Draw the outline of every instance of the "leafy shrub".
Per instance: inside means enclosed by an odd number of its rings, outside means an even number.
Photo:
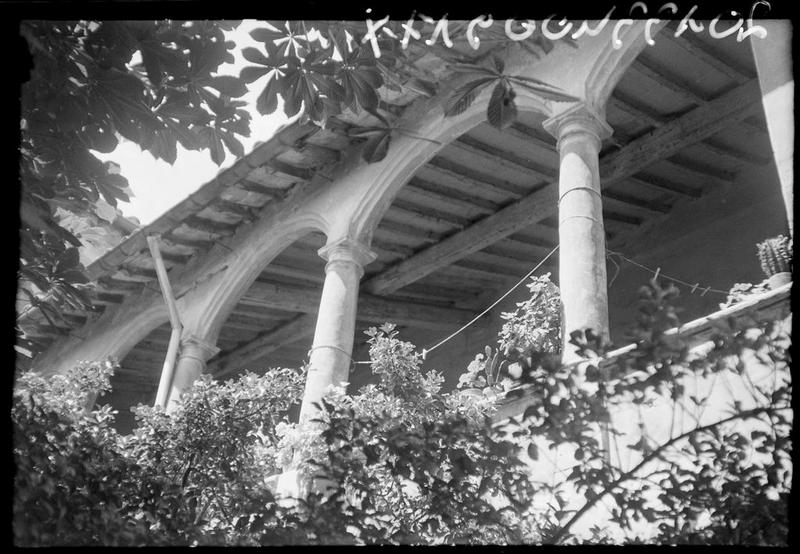
[[[125,450],[113,426],[113,416],[109,406],[88,412],[85,408],[91,393],[108,389],[113,366],[107,363],[82,364],[63,376],[44,378],[27,373],[18,380],[12,407],[13,436],[16,467],[13,515],[15,543],[22,546],[65,545],[136,545],[147,538],[149,542],[165,544],[190,530],[181,514],[170,509],[183,498],[167,481],[145,471]],[[169,532],[150,536],[145,518],[174,523]],[[134,513],[132,501],[138,503]]]
[[[561,348],[561,300],[559,290],[555,284],[550,281],[550,273],[539,276],[532,276],[531,281],[527,286],[530,292],[530,298],[517,304],[517,309],[513,312],[502,313],[501,317],[506,320],[499,334],[498,341],[501,350],[507,355],[515,350],[523,352],[534,351],[538,352],[557,353]]]
[[[235,545],[409,543],[413,544],[618,542],[786,544],[788,524],[786,505],[791,477],[791,392],[789,336],[779,321],[720,323],[704,352],[694,352],[670,329],[678,323],[674,303],[678,290],[653,283],[641,290],[639,321],[631,333],[636,347],[612,360],[601,359],[612,348],[589,330],[571,336],[586,359],[565,367],[554,352],[510,351],[522,374],[518,384],[507,396],[526,396],[528,407],[517,417],[496,424],[492,400],[442,392],[440,374],[424,371],[413,345],[400,340],[391,324],[368,331],[372,368],[381,380],[351,395],[338,388],[322,400],[317,420],[290,424],[285,411],[301,397],[302,375],[284,368],[221,383],[202,379],[182,397],[174,413],[139,406],[135,434],[122,438],[112,429],[113,412],[107,407],[86,411],[87,390],[107,388],[110,365],[87,364],[65,377],[24,376],[18,381],[13,408],[17,471],[14,505],[15,539],[18,545],[105,544]],[[310,491],[292,503],[276,499],[266,477],[287,468],[298,468]],[[609,428],[610,440],[603,440],[603,426]],[[587,528],[586,520],[604,522]]]

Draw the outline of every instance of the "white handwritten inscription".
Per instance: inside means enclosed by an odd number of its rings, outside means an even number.
[[[764,6],[767,11],[772,7],[766,0],[755,0],[746,21],[740,13],[734,11],[718,15],[709,22],[707,31],[712,38],[721,39],[736,34],[736,41],[740,42],[752,35],[761,39],[767,38],[767,29],[754,23],[753,17],[757,6]],[[564,18],[558,19],[555,13],[541,22],[540,31],[545,38],[556,41],[569,35],[572,39],[578,39],[584,35],[597,36],[611,21],[612,14],[617,10],[614,5],[603,19],[591,26],[590,22],[585,20],[579,25]],[[389,15],[376,21],[366,18],[367,31],[361,42],[371,44],[375,57],[381,57],[378,38],[381,34],[397,40],[398,35],[385,25],[389,22]],[[440,42],[449,49],[454,45],[449,32],[447,15],[437,21],[431,17],[418,15],[424,24],[433,25],[433,30],[424,42],[430,46]],[[533,36],[537,29],[536,21],[506,19],[504,25],[505,34],[511,41],[523,41]],[[490,28],[495,22],[490,15],[481,15],[471,20],[466,27],[466,38],[469,45],[476,50],[480,47],[479,30]],[[675,32],[675,38],[688,31],[700,34],[707,27],[693,18],[698,6],[694,5],[682,18]],[[414,28],[415,16],[411,16],[401,27],[403,31],[401,46],[405,50],[412,41],[422,40],[422,30]],[[623,46],[622,36],[625,28],[633,25],[634,20],[629,17],[615,20],[611,38],[613,47],[617,50]],[[654,45],[653,26],[661,22],[659,17],[651,17],[645,21],[644,39],[649,46]],[[678,14],[678,6],[673,2],[666,2],[653,15],[667,15],[673,19]],[[648,15],[648,8],[645,2],[637,1],[629,8],[628,15]],[[728,20],[721,22],[723,16],[737,18],[733,24]]]

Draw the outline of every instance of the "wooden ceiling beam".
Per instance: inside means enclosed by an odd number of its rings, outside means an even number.
[[[516,154],[483,142],[466,134],[453,141],[450,146],[457,148],[471,155],[478,159],[485,158],[491,158],[501,165],[514,171],[534,175],[543,180],[550,180],[556,177],[556,169],[535,162],[520,156]]]
[[[658,113],[654,110],[619,92],[615,91],[609,99],[609,104],[617,109],[626,113],[634,119],[645,122],[652,127],[658,128],[669,122],[669,117]],[[697,143],[719,155],[732,159],[738,162],[745,161],[759,165],[763,165],[769,162],[768,158],[760,157],[722,143],[710,137]],[[628,142],[630,142],[630,138],[622,135],[619,131],[615,131],[614,137],[621,140],[620,146],[624,146]]]
[[[252,220],[258,212],[260,208],[258,208],[233,201],[219,198],[211,205],[213,209],[242,218],[244,220]]]
[[[499,240],[552,215],[557,211],[558,183],[554,181],[543,188],[487,217],[483,218],[464,230],[448,237],[432,246],[368,279],[362,289],[376,295],[387,294],[417,280],[441,267],[448,265]],[[701,106],[633,141],[621,149],[602,158],[600,163],[601,181],[603,188],[633,176],[652,164],[675,154],[686,147],[715,134],[724,128],[747,116],[761,98],[758,82],[753,80]]]
[[[474,265],[476,267],[495,268],[498,273],[505,274],[511,276],[521,276],[532,268],[536,262],[528,260],[521,260],[518,258],[507,257],[502,253],[490,250],[494,245],[492,245],[480,251],[472,253],[468,256],[459,260],[461,263]]]
[[[232,329],[239,331],[244,331],[260,333],[271,326],[267,322],[258,320],[254,318],[250,318],[237,314],[235,310],[228,318],[225,323],[225,328]]]
[[[490,279],[495,282],[499,282],[505,279],[518,279],[533,268],[534,264],[524,269],[518,268],[498,267],[495,263],[462,259],[456,262],[453,266],[463,273],[477,275],[485,279]],[[544,265],[541,270],[548,270]]]
[[[361,293],[358,304],[358,317],[367,321],[394,321],[400,324],[413,324],[430,329],[441,329],[443,325],[448,327],[455,323],[459,323],[469,319],[469,313],[464,311],[435,308],[421,304],[394,301]],[[266,283],[256,281],[239,302],[258,303],[268,309],[273,308],[285,311],[317,314],[321,290],[295,286]]]
[[[304,181],[309,181],[314,177],[314,172],[312,169],[296,166],[280,160],[276,158],[273,158],[266,162],[266,165],[273,169],[290,177]]]
[[[658,113],[654,110],[637,102],[633,99],[620,92],[615,90],[608,101],[608,105],[612,106],[616,109],[625,113],[636,120],[645,122],[652,127],[657,127],[666,123],[668,118]],[[617,134],[615,129],[615,135]]]
[[[665,89],[670,91],[688,103],[698,105],[705,103],[708,99],[703,95],[692,88],[691,84],[681,79],[678,75],[664,67],[644,58],[640,55],[631,65],[632,69],[645,76]]]
[[[324,282],[324,273],[311,271],[307,269],[296,268],[279,264],[271,263],[262,271],[262,275],[267,276],[273,275],[293,279],[303,279],[311,282],[320,283]]]
[[[449,186],[423,179],[416,176],[409,181],[407,186],[422,191],[436,195],[438,198],[457,203],[469,208],[476,208],[482,210],[487,214],[493,213],[499,209],[501,205],[492,201],[466,193],[463,189],[454,188]]]
[[[665,193],[692,198],[698,198],[703,195],[703,191],[698,189],[644,172],[641,172],[634,177],[628,177],[626,180],[638,185],[658,192]]]
[[[442,237],[441,233],[429,231],[421,230],[411,225],[390,220],[385,216],[381,221],[378,228],[393,233],[407,236],[412,238],[419,239],[427,243],[436,243],[440,241]]]
[[[627,225],[634,226],[640,225],[643,221],[641,218],[634,216],[625,214],[612,210],[604,208],[603,211],[603,216],[604,220],[610,221]]]
[[[293,312],[281,311],[273,308],[267,311],[257,302],[238,302],[232,313],[231,317],[235,316],[239,317],[242,321],[258,323],[262,330],[266,328],[271,328],[278,324],[283,323],[297,315]],[[274,282],[269,283],[280,286],[291,285],[296,285],[296,283]],[[307,287],[313,290],[317,287]]]
[[[537,244],[516,240],[511,237],[507,237],[484,249],[484,251],[492,252],[495,251],[508,257],[513,258],[530,263],[536,263],[540,259],[548,254],[552,247],[548,247]]]
[[[669,158],[669,161],[679,165],[687,170],[710,177],[716,180],[731,184],[735,179],[735,172],[721,169],[714,167],[708,163],[690,158],[682,154],[677,154]]]
[[[399,210],[424,221],[436,225],[445,225],[459,229],[466,227],[471,223],[470,219],[437,209],[419,205],[415,203],[400,199],[396,199],[391,205],[389,210]]]
[[[478,270],[474,270],[458,265],[452,265],[430,274],[421,280],[423,282],[428,282],[450,286],[457,287],[463,286],[467,288],[478,286],[485,289],[494,289],[504,279],[513,279],[513,277],[504,276],[493,272],[489,273]]]
[[[601,181],[604,186],[633,175],[642,169],[660,160],[671,157],[687,146],[698,142],[747,117],[756,106],[760,105],[760,91],[758,81],[754,80],[700,106],[635,140],[619,150],[604,157],[601,161]]]
[[[196,215],[193,215],[186,218],[182,221],[183,224],[192,229],[214,235],[218,235],[218,237],[224,237],[233,235],[239,224],[224,223],[201,217]]]
[[[543,225],[540,223],[532,223],[532,224],[514,234],[511,238],[524,242],[540,246],[549,250],[555,247],[559,241],[558,230],[549,226]]]
[[[661,214],[669,212],[671,206],[661,203],[637,198],[624,193],[612,190],[607,190],[603,192],[603,200],[604,204],[631,207],[648,212]]]
[[[378,253],[384,252],[392,256],[399,256],[403,258],[406,258],[414,254],[415,250],[409,247],[405,247],[397,244],[389,243],[379,239],[373,238],[371,244],[370,248]]]
[[[214,244],[213,240],[194,239],[182,237],[171,232],[162,235],[162,239],[180,246],[184,246],[198,250],[206,250],[211,248]]]
[[[259,194],[271,199],[282,200],[287,194],[285,190],[266,186],[254,181],[245,178],[236,183],[236,187],[244,191]]]
[[[637,120],[646,122],[653,127],[660,127],[669,122],[669,118],[642,104],[618,91],[614,91],[607,103]],[[770,159],[763,156],[759,156],[720,142],[710,137],[697,143],[718,155],[740,162],[744,161],[750,163],[758,165],[764,165],[770,162]],[[621,146],[630,141],[630,137],[622,136],[619,131],[615,131],[614,136],[623,139]],[[745,118],[744,125],[751,125]]]
[[[515,122],[508,128],[503,131],[516,138],[525,142],[534,144],[538,147],[557,154],[555,139],[553,138],[542,129],[532,127],[520,122]]]
[[[321,291],[293,286],[284,286],[256,281],[244,295],[242,301],[250,303],[256,302],[268,309],[272,308],[305,313],[277,329],[268,331],[258,336],[252,341],[231,351],[223,353],[215,363],[209,365],[222,366],[234,362],[240,366],[265,355],[287,344],[307,338],[313,331],[319,305],[318,296]],[[449,330],[454,326],[468,321],[472,315],[470,311],[415,302],[393,300],[361,294],[359,299],[357,316],[359,320],[379,323],[391,321],[401,325],[413,325],[419,328],[435,330]]]
[[[673,33],[661,33],[674,43],[678,45],[690,54],[717,70],[724,74],[738,84],[743,84],[757,76],[753,73],[738,66],[738,64],[727,58],[723,58],[721,54],[715,51],[700,39],[693,37],[691,32],[686,32],[676,38]]]
[[[208,365],[215,378],[220,378],[232,372],[246,369],[248,364],[279,349],[285,345],[307,339],[313,335],[316,319],[315,314],[305,314],[297,317],[288,323],[276,329],[265,332],[246,344],[237,347],[233,350],[221,353],[209,361]]]
[[[519,198],[529,193],[529,189],[523,186],[474,170],[440,156],[436,156],[428,162],[428,166],[438,172],[449,174],[457,180],[462,182],[467,181],[479,188],[484,187],[490,187],[508,196]]]
[[[760,156],[751,152],[723,143],[714,138],[709,138],[701,142],[702,146],[717,155],[730,158],[738,162],[744,161],[756,165],[765,165],[773,161],[768,156]]]

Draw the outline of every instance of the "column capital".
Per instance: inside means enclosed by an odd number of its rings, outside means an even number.
[[[349,262],[354,264],[361,268],[373,261],[378,256],[363,244],[349,237],[344,237],[319,249],[318,254],[329,263],[340,261]]]
[[[180,344],[180,355],[197,359],[204,363],[213,356],[220,352],[220,348],[203,340],[195,335],[189,335],[182,338]]]
[[[589,133],[596,137],[598,144],[613,134],[613,130],[603,118],[593,109],[584,103],[580,103],[555,116],[551,117],[543,122],[544,129],[558,140],[559,146],[565,138],[573,134],[579,134]]]

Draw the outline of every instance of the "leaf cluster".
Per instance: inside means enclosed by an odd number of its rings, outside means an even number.
[[[242,79],[217,74],[221,64],[233,62],[233,43],[225,40],[223,32],[235,26],[225,22],[143,21],[27,21],[21,22],[20,32],[28,43],[34,63],[29,81],[23,85],[21,100],[20,178],[21,184],[21,288],[39,309],[45,304],[31,299],[47,293],[54,313],[65,304],[89,308],[89,300],[75,285],[87,282],[74,249],[82,245],[76,236],[59,224],[59,213],[105,218],[97,203],[102,199],[113,207],[131,197],[128,181],[113,162],[101,162],[96,153],[112,153],[122,139],[132,141],[157,158],[174,164],[178,144],[188,150],[207,150],[216,164],[223,163],[226,146],[236,157],[245,154],[238,137],[249,136],[250,115],[236,99],[248,91]],[[53,312],[44,316],[52,320]]]
[[[68,376],[47,378],[26,374],[18,382],[12,414],[15,427],[16,492],[14,502],[14,534],[19,545],[84,544],[439,544],[625,542],[782,545],[788,533],[787,499],[791,480],[791,412],[790,339],[780,320],[722,321],[713,331],[708,351],[694,352],[669,329],[677,323],[676,290],[653,281],[640,291],[639,319],[631,334],[636,346],[609,360],[610,345],[590,329],[572,334],[571,341],[585,357],[580,363],[563,365],[556,353],[519,352],[520,386],[507,395],[527,398],[525,413],[501,423],[492,423],[493,406],[441,391],[442,378],[435,372],[424,373],[413,345],[400,340],[392,324],[368,331],[372,369],[380,380],[351,395],[337,389],[322,399],[315,421],[289,424],[286,410],[300,399],[303,377],[295,371],[275,369],[224,383],[201,379],[181,398],[174,412],[138,407],[135,434],[122,438],[112,429],[113,414],[107,406],[87,412],[88,391],[108,389],[109,365],[85,364]],[[309,487],[308,494],[292,502],[276,499],[266,477],[298,464]],[[551,481],[539,481],[536,465],[553,459],[570,461]],[[672,415],[666,433],[651,431],[654,417],[643,414],[659,406]],[[586,534],[577,532],[578,523],[591,516],[602,520]],[[639,413],[623,422],[618,413]]]

